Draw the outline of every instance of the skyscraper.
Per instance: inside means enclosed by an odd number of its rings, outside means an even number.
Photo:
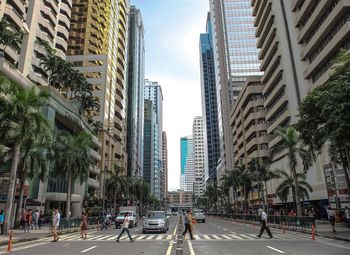
[[[153,144],[154,142],[153,163],[154,167],[153,169],[154,183],[153,181],[154,191],[154,195],[160,199],[161,193],[161,188],[163,172],[162,155],[163,154],[162,147],[162,137],[163,115],[162,117],[163,111],[163,98],[161,86],[156,82],[150,81],[146,79],[145,81],[144,94],[144,98],[152,102],[154,113],[155,111],[155,122]]]
[[[144,82],[145,51],[144,46],[144,29],[140,10],[133,6],[131,6],[129,18],[128,66],[128,94],[127,101],[128,105],[127,109],[127,143],[128,165],[128,176],[142,176],[142,157],[143,126]]]
[[[220,148],[221,154],[217,168],[217,176],[219,180],[225,171],[233,169],[234,163],[232,137],[232,133],[229,121],[231,112],[234,102],[238,95],[247,76],[260,75],[258,56],[258,50],[256,46],[255,29],[253,25],[253,19],[251,12],[250,0],[210,0],[210,10],[212,17],[214,58],[216,78],[217,93]]]
[[[85,0],[87,1],[74,0],[73,3],[71,25],[68,45],[67,58],[79,72],[84,73],[87,79],[94,87],[93,95],[98,98],[101,107],[99,116],[92,116],[94,120],[100,122],[102,126],[99,132],[99,139],[102,143],[100,169],[106,169],[113,170],[115,164],[127,169],[126,140],[126,116],[127,58],[128,28],[129,0]],[[100,180],[100,192],[103,196],[104,185],[107,171],[104,171]],[[124,171],[123,175],[127,175]]]
[[[203,195],[204,193],[204,165],[205,160],[204,145],[204,132],[203,117],[201,116],[197,116],[194,118],[192,130],[193,138],[193,167],[194,173],[193,192],[195,196],[195,197],[199,197]]]
[[[162,176],[163,184],[163,198],[166,199],[168,190],[168,155],[167,142],[167,138],[166,133],[167,132],[163,131],[162,142],[162,148],[163,152],[162,156],[163,162],[163,178]]]
[[[218,117],[216,89],[214,59],[212,37],[212,30],[211,26],[210,13],[208,13],[206,27],[206,33],[200,34],[200,59],[201,81],[201,88],[202,110],[204,126],[204,150],[205,154],[204,177],[205,181],[216,180],[216,168],[217,162],[220,156],[219,129],[218,131]]]
[[[189,137],[182,137],[180,140],[181,162],[180,184],[180,188],[181,190],[193,192],[194,172],[193,151],[193,141],[192,136],[187,136]]]
[[[156,115],[153,107],[153,103],[151,100],[145,99],[144,104],[144,133],[143,138],[144,136],[143,153],[143,178],[145,182],[149,184],[150,188],[152,194],[154,194],[154,169],[155,165],[154,163],[155,143],[155,136],[154,138],[155,133],[156,119]]]

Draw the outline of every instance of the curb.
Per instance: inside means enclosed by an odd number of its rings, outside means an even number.
[[[350,242],[350,239],[340,237],[334,236],[327,236],[327,235],[325,236],[317,234],[317,236],[329,239],[337,240],[341,241]]]

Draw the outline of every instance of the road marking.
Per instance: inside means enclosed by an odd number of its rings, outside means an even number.
[[[107,239],[105,240],[111,240],[116,239],[116,236],[113,236]]]
[[[239,235],[247,239],[256,239],[249,236],[242,234]]]
[[[242,238],[234,234],[230,234],[228,235],[234,239],[242,239]]]
[[[136,240],[140,240],[147,236],[148,235],[140,235],[140,236],[136,238]]]
[[[98,247],[99,246],[93,246],[89,248],[82,251],[80,252],[84,253]]]
[[[169,247],[168,247],[166,255],[171,255],[173,245],[173,241],[171,240],[169,244]],[[169,235],[168,235],[166,239],[168,240],[172,238],[172,236],[174,236],[176,233],[178,226],[179,221],[177,221],[176,225],[173,232],[173,235]]]
[[[151,235],[147,237],[146,240],[149,240],[153,238],[154,236],[155,235]]]
[[[195,237],[193,238],[199,239],[201,238],[197,235],[192,235]]]
[[[41,246],[49,243],[44,242],[46,243],[40,242],[42,243],[36,243],[28,245],[21,247],[13,248],[12,251],[18,251],[26,249],[33,248],[39,246]]]
[[[222,239],[216,235],[211,235],[216,239]]]
[[[94,239],[96,240],[102,240],[107,239],[111,237],[111,235],[107,235],[99,238]],[[113,238],[114,238],[114,237],[113,236]]]
[[[210,240],[210,237],[207,235],[203,235],[205,239]]]
[[[188,242],[190,253],[191,255],[195,255],[195,254],[192,244],[190,240],[186,241]]]
[[[225,231],[227,231],[227,229],[225,228],[222,229]]]
[[[98,238],[105,236],[103,235],[97,235],[99,236],[94,236],[88,239],[90,240],[94,240]],[[66,240],[70,240],[72,239],[68,239]]]
[[[155,239],[158,240],[162,239],[164,235],[160,235]]]
[[[277,249],[270,246],[265,246],[268,248],[280,253],[284,254],[285,252],[282,251]]]
[[[226,235],[220,235],[223,237],[226,239],[227,239],[231,240],[232,238]]]
[[[235,234],[237,234],[235,232],[231,231],[230,232],[230,233]]]

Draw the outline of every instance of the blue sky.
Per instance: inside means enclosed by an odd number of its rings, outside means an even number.
[[[164,98],[163,105],[163,129],[167,132],[168,144],[168,176],[169,190],[179,189],[180,175],[180,137],[191,135],[192,131],[192,124],[194,117],[202,115],[201,106],[200,81],[199,50],[199,34],[205,32],[206,15],[209,10],[209,0],[132,0],[131,3],[141,10],[143,20],[145,29],[145,39],[146,61],[145,65],[146,73],[145,78],[149,79],[153,81],[157,81],[161,84]]]

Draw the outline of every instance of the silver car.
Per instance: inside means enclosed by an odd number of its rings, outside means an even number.
[[[205,223],[205,215],[203,210],[194,210],[193,213],[193,218],[196,219],[196,222],[201,222]]]
[[[143,226],[142,231],[144,234],[150,231],[159,231],[165,233],[169,230],[169,222],[165,212],[163,211],[151,211],[147,213],[146,217],[143,222]]]

